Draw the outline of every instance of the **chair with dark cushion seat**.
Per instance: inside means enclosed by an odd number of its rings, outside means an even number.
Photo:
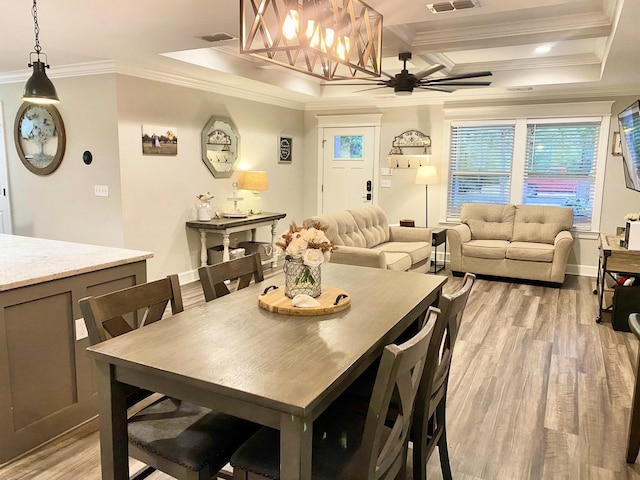
[[[313,430],[312,475],[314,480],[354,480],[405,479],[408,440],[415,397],[425,369],[435,370],[426,364],[427,353],[439,310],[431,307],[425,318],[424,326],[413,338],[398,346],[390,345],[384,348],[366,418],[350,409],[348,403],[336,402],[314,421]],[[231,464],[234,468],[234,480],[256,479],[261,477],[279,479],[280,450],[279,431],[263,427],[231,457]],[[391,398],[395,392],[400,401],[398,411],[389,427],[385,423]]]
[[[138,411],[128,418],[129,455],[151,467],[182,480],[207,480],[218,477],[233,478],[228,474],[219,472],[228,462],[232,453],[259,428],[256,424],[185,402],[144,390],[131,387],[131,391],[127,396],[127,405]],[[134,286],[103,295],[83,298],[79,302],[92,345],[131,331],[138,326],[147,325],[161,319],[169,302],[173,314],[183,311],[182,297],[177,275],[172,275],[167,278]],[[149,473],[148,469],[132,478],[145,478]],[[136,320],[140,311],[144,311],[140,321]],[[143,398],[148,404],[142,404]]]
[[[640,349],[639,347],[636,362],[636,378],[629,425],[628,440],[627,455],[626,459],[627,463],[635,463],[640,449],[640,360]],[[628,316],[628,321],[631,332],[640,340],[640,313],[633,313]]]
[[[263,281],[264,279],[260,254],[255,252],[254,254],[225,262],[201,267],[198,270],[199,275],[205,298],[207,302],[231,293],[225,281],[237,278],[237,283],[236,290],[247,287],[253,277],[255,283]]]

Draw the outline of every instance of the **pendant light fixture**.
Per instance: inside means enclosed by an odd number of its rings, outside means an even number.
[[[48,66],[46,54],[42,53],[39,41],[39,27],[37,17],[37,7],[36,0],[33,3],[32,12],[34,23],[35,42],[34,51],[30,53],[30,62],[28,66],[33,68],[33,73],[26,83],[22,100],[28,102],[42,104],[54,104],[60,102],[55,88],[51,80],[47,77],[45,69],[50,67]],[[33,54],[36,54],[36,60],[32,62]],[[40,59],[41,53],[44,57],[44,63]]]
[[[241,0],[241,40],[240,51],[269,62],[326,80],[378,77],[381,73],[382,15],[360,0]]]

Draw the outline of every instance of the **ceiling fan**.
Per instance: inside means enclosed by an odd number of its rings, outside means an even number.
[[[411,95],[414,89],[430,90],[451,93],[455,91],[455,87],[470,86],[490,86],[492,82],[482,81],[463,81],[467,79],[492,76],[492,72],[486,71],[432,78],[428,77],[446,67],[440,64],[436,64],[416,74],[411,74],[407,69],[407,61],[411,59],[411,52],[404,52],[399,54],[399,60],[403,62],[403,68],[400,73],[393,76],[383,71],[382,74],[389,79],[378,78],[366,79],[358,79],[367,81],[369,83],[325,83],[325,85],[369,85],[373,84],[378,86],[360,91],[365,91],[383,88],[393,88],[396,95]]]

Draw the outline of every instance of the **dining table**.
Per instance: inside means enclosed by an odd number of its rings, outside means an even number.
[[[88,355],[95,360],[99,398],[101,464],[103,480],[123,480],[128,478],[128,452],[126,392],[130,385],[161,393],[280,430],[281,480],[311,480],[313,421],[363,372],[380,356],[385,346],[393,342],[409,327],[423,318],[429,306],[438,304],[447,276],[395,271],[329,263],[322,265],[322,285],[338,287],[350,296],[350,307],[337,312],[314,316],[286,315],[260,308],[258,299],[269,286],[284,288],[284,275],[280,273],[213,301],[197,305],[157,322],[88,348]]]

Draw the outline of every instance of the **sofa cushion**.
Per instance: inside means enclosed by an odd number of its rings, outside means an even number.
[[[463,244],[462,245],[462,256],[490,259],[502,259],[506,258],[506,249],[510,242],[503,240],[472,240]]]
[[[428,258],[431,253],[431,246],[429,243],[416,241],[417,242],[388,242],[372,247],[376,250],[384,251],[386,253],[390,252],[405,253],[410,255],[412,264],[416,264]]]
[[[553,244],[556,236],[561,230],[570,230],[573,223],[573,209],[565,207],[529,205],[517,205],[515,212],[515,217],[513,235],[513,240],[519,242],[531,242],[547,244]]]
[[[354,218],[358,228],[365,240],[365,247],[371,248],[389,240],[389,230],[388,221],[385,212],[379,207],[375,205],[368,205],[366,206],[347,210]]]
[[[410,269],[412,265],[412,263],[410,255],[406,253],[396,252],[385,252],[386,261],[387,265],[387,269],[398,271],[406,271]]]
[[[356,247],[366,247],[365,239],[358,227],[353,217],[347,210],[318,215],[307,219],[303,222],[306,226],[318,222],[322,225],[328,227],[326,234],[330,241],[335,245],[342,245]]]
[[[472,240],[511,240],[513,233],[513,225],[515,214],[515,205],[509,205],[487,204],[475,203],[463,204],[460,216],[461,222],[467,224],[471,231],[471,236]]]
[[[517,242],[513,241],[507,246],[506,253],[506,259],[539,262],[552,263],[555,249],[553,245],[546,243],[522,242]]]

